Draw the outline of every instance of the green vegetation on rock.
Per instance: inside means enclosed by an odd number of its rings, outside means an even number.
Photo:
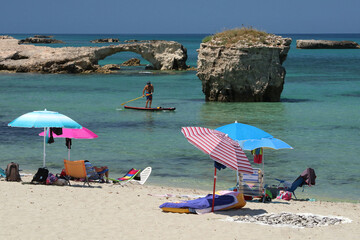
[[[205,37],[202,41],[204,43],[211,41],[213,44],[220,45],[230,46],[239,42],[249,45],[253,45],[254,44],[259,43],[267,45],[268,44],[267,39],[268,37],[272,37],[273,35],[274,34],[269,34],[263,31],[260,31],[255,29],[251,27],[243,27],[241,28],[236,28],[231,30],[227,30],[217,34]]]

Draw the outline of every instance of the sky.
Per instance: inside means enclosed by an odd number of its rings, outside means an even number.
[[[56,34],[65,33],[76,34],[74,33],[85,34],[97,33],[106,34],[147,34],[154,33],[159,34],[190,33],[211,34],[243,26],[251,27],[271,33],[360,33],[360,0],[216,0],[183,0],[179,1],[167,0],[130,0],[125,1],[119,0],[63,0],[59,1],[51,0],[3,0],[0,7],[0,34],[9,33],[35,33],[42,34],[51,33]]]

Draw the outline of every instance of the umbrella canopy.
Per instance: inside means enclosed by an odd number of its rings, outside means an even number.
[[[63,128],[62,130],[62,134],[60,135],[55,134],[54,132],[53,137],[56,138],[67,138],[66,145],[68,149],[68,160],[70,160],[71,138],[72,139],[91,139],[99,137],[95,134],[95,133],[88,129],[84,127],[80,128],[82,129],[75,129]],[[42,132],[38,135],[40,136],[44,136],[46,132]]]
[[[14,120],[7,125],[13,127],[37,128],[44,128],[44,131],[51,127],[62,128],[75,128],[79,129],[83,127],[82,126],[70,118],[64,115],[57,112],[49,111],[46,110],[42,111],[35,111],[24,114]],[[46,136],[44,136],[44,140],[43,163],[43,167],[45,167],[46,151]]]
[[[82,129],[77,129],[63,128],[61,136],[54,133],[53,136],[55,138],[63,138],[82,139],[91,139],[99,137],[95,134],[95,133],[88,129],[84,127],[80,128]],[[42,132],[38,135],[43,137],[45,132]]]
[[[57,112],[49,111],[45,110],[43,111],[35,111],[24,114],[21,116],[17,118],[8,124],[8,126],[13,127],[37,128],[55,127],[58,128],[78,128],[78,129],[82,128],[82,126],[70,118],[64,115]]]
[[[263,138],[259,139],[252,139],[239,141],[239,143],[243,150],[253,150],[259,148],[268,148],[277,150],[280,149],[293,149],[290,145],[279,139],[275,138]]]
[[[245,154],[238,143],[230,138],[225,134],[216,130],[206,128],[198,127],[183,127],[181,131],[190,143],[210,156],[214,160],[234,170],[241,172],[248,173],[252,173],[253,169],[250,164]]]
[[[181,131],[190,143],[202,151],[210,156],[213,160],[222,164],[238,172],[250,173],[254,172],[246,156],[238,143],[230,138],[225,134],[216,130],[206,128],[198,127],[183,127]],[[214,179],[213,194],[212,211],[214,211],[215,190],[216,182],[216,168],[215,166]]]
[[[217,128],[216,130],[220,131],[226,134],[231,138],[238,141],[252,139],[272,138],[274,137],[270,134],[260,129],[250,125],[239,123],[236,120],[235,123],[230,124]]]
[[[285,149],[283,148],[293,149],[291,146],[279,139],[274,138],[272,135],[260,129],[250,125],[238,123],[236,120],[235,123],[230,124],[217,128],[216,130],[220,131],[229,135],[232,139],[237,141],[244,150],[253,150],[259,148]],[[253,161],[257,163],[262,163],[262,171],[264,176],[265,176],[264,164],[264,159],[262,154],[261,156],[261,160]],[[263,176],[263,181],[265,181],[265,177]]]

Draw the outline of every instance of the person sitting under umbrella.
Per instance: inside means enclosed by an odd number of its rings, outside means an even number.
[[[89,180],[103,180],[104,174],[106,178],[106,183],[109,183],[108,179],[109,175],[109,170],[107,166],[98,167],[94,166],[87,160],[85,160],[85,165],[87,174],[89,178]]]

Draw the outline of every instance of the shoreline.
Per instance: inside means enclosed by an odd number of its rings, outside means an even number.
[[[0,188],[3,192],[0,196],[2,214],[7,217],[2,222],[2,235],[7,239],[23,238],[25,233],[28,239],[33,239],[49,237],[56,239],[77,239],[85,237],[89,239],[130,237],[134,239],[244,239],[268,239],[278,235],[283,239],[302,239],[306,238],[315,239],[351,239],[360,234],[360,204],[348,203],[293,201],[277,200],[271,203],[247,202],[245,207],[241,209],[222,211],[200,215],[192,214],[166,213],[160,210],[158,206],[167,201],[173,202],[186,199],[181,195],[203,195],[209,193],[208,191],[160,186],[148,185],[127,184],[123,186],[110,184],[91,183],[91,187],[82,187],[82,182],[72,182],[73,186],[55,186],[24,184],[13,182],[0,181]],[[309,228],[276,227],[251,223],[242,224],[242,223],[224,221],[229,218],[236,218],[247,215],[254,216],[265,213],[283,213],[281,212],[298,213],[310,213],[325,216],[331,216],[347,218],[352,222],[328,226]],[[22,181],[30,182],[32,177],[25,176]]]
[[[314,203],[315,202],[323,202],[344,203],[351,203],[355,204],[360,203],[360,199],[355,200],[357,199],[338,198],[334,198],[324,197],[320,195],[316,195],[312,194],[311,197],[309,194],[305,194],[305,199],[304,197],[300,195],[301,196],[297,199],[292,198],[292,201],[305,202],[311,202],[308,200],[313,199],[315,199]],[[162,179],[156,179],[156,181],[151,182],[151,180],[145,183],[147,185],[155,187],[164,187],[169,188],[182,189],[186,191],[192,191],[193,189],[194,188],[187,187],[189,183],[174,184],[170,184],[175,182],[172,181],[171,183],[167,182],[162,182]],[[208,188],[201,185],[195,186],[195,188],[202,192],[212,193],[212,183],[210,183]],[[33,176],[26,176],[24,179],[26,179],[30,178],[31,179],[26,181],[30,182],[37,170],[30,170],[26,169],[26,170],[22,169],[20,173],[23,174],[30,174]],[[216,191],[221,190],[226,190],[226,188],[222,189],[221,187],[217,186]],[[295,193],[299,193],[303,190],[299,187]],[[115,178],[110,171],[110,178]],[[124,174],[127,172],[125,171],[122,173]],[[151,179],[151,176],[148,178]],[[49,168],[49,172],[51,172],[50,170]],[[53,173],[54,175],[57,173]],[[120,175],[117,176],[120,177]],[[0,180],[1,182],[1,177]],[[95,184],[97,183],[92,183]],[[305,191],[306,193],[306,188]],[[22,178],[23,179],[23,175]]]

